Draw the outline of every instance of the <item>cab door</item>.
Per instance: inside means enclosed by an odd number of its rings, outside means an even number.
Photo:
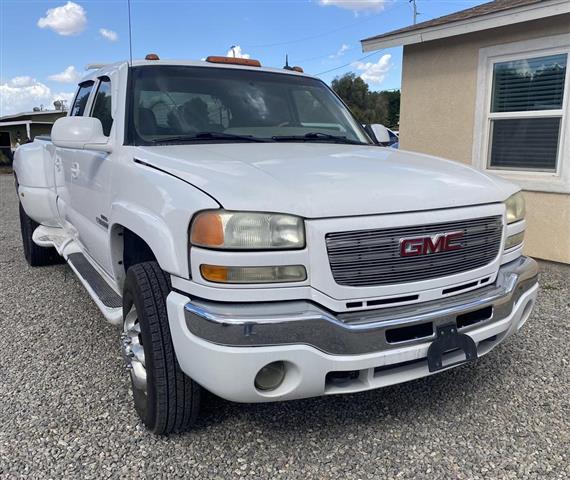
[[[74,214],[73,207],[70,196],[72,179],[72,170],[80,151],[82,150],[58,147],[54,147],[54,183],[55,187],[57,208],[61,223],[67,230],[73,234],[75,230],[73,223]],[[69,114],[71,116],[81,116],[85,113],[95,82],[88,81],[80,84]]]
[[[106,271],[111,274],[111,261],[108,244],[108,222],[110,206],[110,185],[112,166],[112,154],[93,150],[86,149],[78,151],[73,160],[70,171],[71,177],[70,201],[73,206],[73,222],[78,234],[78,239],[91,259]],[[104,135],[109,137],[113,128],[112,107],[112,97],[111,81],[109,77],[99,77],[95,85],[93,98],[90,103],[88,116],[97,118],[101,121]]]

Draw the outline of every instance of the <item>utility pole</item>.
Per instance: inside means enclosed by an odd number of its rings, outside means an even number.
[[[416,0],[408,0],[410,1],[408,2],[412,4],[413,12],[413,24],[415,25],[417,22],[417,16],[421,14],[417,9]]]

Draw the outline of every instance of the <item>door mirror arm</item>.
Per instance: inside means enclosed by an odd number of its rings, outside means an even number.
[[[108,137],[104,137],[93,143],[87,143],[84,145],[84,149],[110,153],[113,151],[113,147],[111,142],[110,142]]]

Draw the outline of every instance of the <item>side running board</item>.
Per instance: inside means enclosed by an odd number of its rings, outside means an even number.
[[[68,254],[67,259],[69,265],[76,274],[107,320],[111,323],[118,325],[122,324],[122,298],[107,282],[104,278],[93,266],[81,252]]]

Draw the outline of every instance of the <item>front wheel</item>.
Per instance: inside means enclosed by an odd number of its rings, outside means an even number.
[[[134,400],[136,410],[146,427],[158,434],[165,434],[187,430],[195,421],[198,414],[200,398],[200,386],[182,372],[176,358],[171,338],[166,306],[166,298],[170,291],[169,279],[156,262],[144,262],[133,266],[128,269],[125,283],[123,299],[123,350],[130,373]]]

